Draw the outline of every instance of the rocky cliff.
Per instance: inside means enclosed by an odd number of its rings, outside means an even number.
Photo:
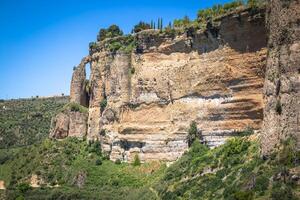
[[[298,147],[300,147],[300,5],[299,1],[295,0],[287,1],[273,0],[268,3],[267,25],[269,33],[267,67],[265,85],[264,87],[265,105],[262,145],[262,153],[266,155],[271,153],[270,152],[280,144],[280,141],[293,136],[298,142]]]
[[[266,36],[264,10],[254,12],[247,10],[242,10],[219,18],[212,23],[208,23],[205,30],[189,30],[181,34],[168,34],[153,30],[144,31],[134,35],[136,43],[136,48],[130,52],[124,50],[112,51],[108,48],[111,41],[108,39],[98,43],[90,48],[90,55],[84,58],[78,67],[74,69],[71,86],[71,101],[79,104],[88,107],[87,132],[83,134],[90,140],[100,140],[103,150],[109,154],[111,160],[131,161],[136,153],[142,161],[153,160],[175,161],[188,147],[186,138],[191,121],[197,122],[198,131],[203,141],[212,147],[222,144],[225,139],[248,127],[260,130],[263,116],[263,88],[266,54]],[[52,128],[52,135],[57,135],[58,130],[63,130],[60,138],[68,136],[78,136],[82,137],[82,133],[77,132],[69,126],[60,125],[61,118],[65,121],[70,120],[70,116],[58,116]],[[85,66],[88,62],[91,67],[90,79],[86,81]],[[85,119],[76,121],[81,124]]]

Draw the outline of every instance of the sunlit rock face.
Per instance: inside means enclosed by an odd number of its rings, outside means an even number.
[[[272,0],[268,2],[267,17],[267,25],[269,33],[267,66],[264,90],[265,107],[263,128],[262,147],[262,152],[264,155],[268,155],[277,148],[281,141],[291,137],[295,138],[298,144],[298,148],[300,148],[300,24],[300,2],[295,0],[287,1]]]
[[[61,139],[68,137],[75,137],[83,139],[86,135],[87,129],[87,113],[65,111],[60,113],[52,119],[50,134],[50,138]]]
[[[245,10],[218,19],[214,25],[209,24],[206,31],[193,31],[174,37],[166,35],[154,30],[144,31],[136,35],[138,44],[136,50],[131,53],[117,52],[112,54],[106,49],[105,41],[98,44],[98,48],[90,53],[89,60],[91,67],[91,73],[89,81],[88,104],[89,109],[86,134],[88,139],[101,141],[102,149],[109,154],[111,160],[117,160],[132,161],[137,153],[142,161],[158,160],[173,161],[179,157],[189,148],[186,140],[190,122],[195,121],[203,141],[211,147],[223,144],[226,139],[247,127],[251,127],[259,131],[261,127],[263,112],[263,98],[262,93],[266,55],[266,36],[263,10],[251,15]],[[74,87],[75,83],[83,83],[75,78],[72,82],[74,88],[82,88],[81,85]],[[84,94],[83,90],[73,94]]]

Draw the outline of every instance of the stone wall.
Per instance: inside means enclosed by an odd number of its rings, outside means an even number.
[[[268,7],[267,26],[269,30],[267,69],[264,90],[264,96],[265,104],[262,143],[262,153],[266,155],[270,154],[280,143],[280,141],[292,136],[298,140],[298,147],[300,147],[300,4],[298,0],[282,1],[284,0],[269,0]]]

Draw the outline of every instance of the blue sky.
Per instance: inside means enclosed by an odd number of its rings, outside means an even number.
[[[81,58],[88,54],[88,43],[96,40],[96,36],[100,28],[107,27],[112,24],[118,24],[125,33],[129,33],[134,25],[141,20],[150,22],[152,18],[155,21],[158,17],[162,17],[165,23],[187,15],[193,20],[196,16],[197,10],[212,6],[213,4],[229,2],[230,0],[128,0],[105,0],[0,0],[0,99],[5,99],[36,96],[46,96],[64,93],[69,94],[70,81],[72,73],[72,68],[80,62]]]

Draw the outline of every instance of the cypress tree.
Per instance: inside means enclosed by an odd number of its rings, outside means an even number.
[[[158,18],[157,23],[157,29],[160,29],[160,18]]]
[[[162,32],[163,26],[163,19],[161,17],[160,22],[160,29]]]

